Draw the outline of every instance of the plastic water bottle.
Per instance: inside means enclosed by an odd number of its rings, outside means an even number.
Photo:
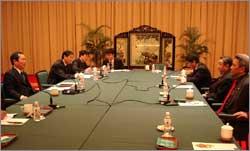
[[[93,78],[94,80],[98,80],[98,75],[97,68],[95,66],[93,69]]]
[[[110,70],[110,65],[111,64],[107,63],[107,72],[110,73],[111,69]]]
[[[79,86],[78,88],[81,92],[81,90],[85,89],[85,83],[84,74],[83,73],[79,73],[78,78],[79,76]]]
[[[152,71],[154,74],[155,70],[155,64],[152,64]]]
[[[33,120],[36,121],[40,121],[41,120],[40,117],[41,115],[39,103],[36,101],[35,101],[33,105]]]

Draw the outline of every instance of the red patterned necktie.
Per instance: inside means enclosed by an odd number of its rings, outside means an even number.
[[[222,112],[226,103],[227,103],[228,99],[231,95],[236,85],[236,82],[238,81],[234,80],[229,91],[228,92],[226,97],[225,97],[221,106],[217,111],[216,113],[218,114]]]

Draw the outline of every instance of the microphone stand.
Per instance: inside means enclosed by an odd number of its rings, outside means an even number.
[[[168,89],[167,94],[167,96],[162,98],[159,102],[161,103],[159,104],[170,106],[174,106],[178,105],[175,101],[175,100],[170,97],[170,92],[174,89],[180,85],[182,84],[179,84],[175,86]]]
[[[53,104],[53,100],[52,96],[49,92],[45,91],[39,91],[47,94],[50,96],[50,103],[51,104],[47,105],[54,109],[65,108],[65,106],[60,106],[56,104]]]

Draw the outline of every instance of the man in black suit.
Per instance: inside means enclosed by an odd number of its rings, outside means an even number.
[[[17,51],[17,52],[12,53],[11,57],[10,55],[10,60],[13,67],[8,71],[6,72],[4,76],[3,87],[5,93],[4,93],[6,98],[12,98],[18,101],[25,99],[30,96],[34,94],[34,92],[28,80],[27,74],[24,71],[24,70],[26,63],[26,59],[25,55],[21,52]]]
[[[108,65],[109,63],[110,69],[123,69],[124,67],[124,66],[121,60],[117,58],[114,57],[114,49],[112,48],[108,49],[105,51],[105,58],[103,62],[103,65]]]
[[[217,112],[220,116],[220,113],[233,114],[234,117],[230,119],[224,119],[222,118],[225,123],[228,122],[234,127],[234,133],[233,133],[236,140],[246,140],[248,139],[249,127],[249,73],[248,75],[249,69],[249,56],[245,54],[238,54],[233,58],[233,63],[231,67],[232,79],[233,77],[233,83],[226,97],[223,101],[222,105]]]
[[[74,56],[73,52],[69,50],[65,50],[62,54],[62,55],[61,59],[57,60],[52,66],[49,73],[48,79],[48,83],[52,84],[56,84],[63,81],[63,80],[68,79],[74,79],[74,72],[72,68],[72,62],[74,58]]]
[[[225,97],[229,90],[232,82],[231,68],[232,62],[232,58],[227,56],[224,56],[223,58],[222,56],[218,62],[218,69],[220,73],[220,75],[216,80],[212,81],[214,82],[210,85],[208,93],[204,94],[203,95],[209,104],[214,103],[221,103]]]
[[[194,71],[186,77],[188,82],[193,82],[197,88],[201,91],[201,88],[204,87],[208,87],[210,85],[211,79],[211,75],[209,70],[205,64],[199,62],[199,56],[195,54],[189,54],[186,58],[187,63],[187,67],[192,69]]]
[[[89,51],[83,50],[82,49],[79,53],[79,58],[75,59],[72,63],[72,66],[73,70],[75,73],[84,72],[85,69],[89,67],[87,64],[87,62],[90,60],[89,57],[90,59],[89,55]]]

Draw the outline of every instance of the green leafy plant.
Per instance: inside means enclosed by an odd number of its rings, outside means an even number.
[[[92,28],[89,26],[85,24],[81,23],[80,25],[85,28],[88,32],[87,33],[84,37],[84,39],[81,45],[86,47],[86,49],[95,50],[102,50],[106,48],[111,46],[112,42],[111,38],[107,36],[103,33],[103,29],[106,28],[110,29],[112,28],[106,25],[101,25],[96,28]]]
[[[182,42],[183,43],[177,46],[178,47],[185,51],[183,56],[181,57],[183,58],[187,55],[192,53],[199,54],[204,52],[208,53],[208,47],[206,46],[207,40],[205,40],[201,41],[200,39],[202,35],[198,29],[197,27],[189,27],[181,34],[180,39]]]
[[[97,65],[100,65],[103,52],[102,54],[103,49],[104,50],[107,48],[111,47],[112,43],[113,43],[110,37],[106,36],[103,31],[104,28],[110,29],[112,28],[106,25],[101,25],[95,28],[91,28],[91,27],[85,24],[82,23],[78,25],[80,25],[86,29],[87,31],[87,32],[83,37],[82,46],[86,46],[84,47],[88,50],[94,50],[96,53],[96,61]]]

